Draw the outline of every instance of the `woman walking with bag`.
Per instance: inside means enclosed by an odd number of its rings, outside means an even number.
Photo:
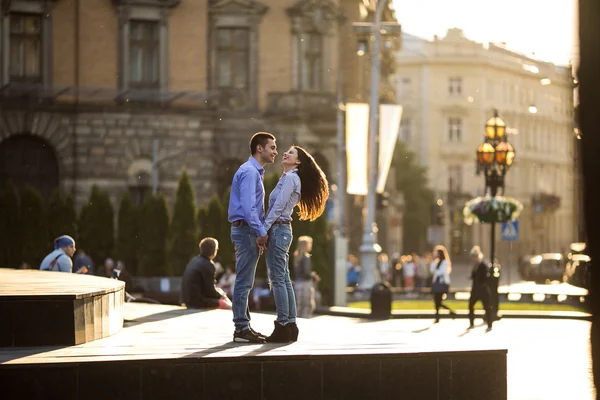
[[[451,267],[451,262],[447,250],[444,246],[437,246],[434,250],[435,257],[430,266],[430,271],[432,275],[432,282],[431,291],[433,295],[436,313],[435,318],[435,323],[439,323],[439,309],[444,308],[448,310],[453,319],[456,315],[455,312],[443,303],[443,298],[449,291]]]
[[[313,221],[322,215],[329,195],[328,182],[323,172],[311,155],[299,146],[292,146],[282,157],[283,174],[275,188],[269,196],[269,209],[263,227],[268,233],[266,260],[268,274],[275,301],[277,316],[273,333],[265,340],[270,343],[284,343],[297,340],[298,334],[298,328],[296,322],[297,313],[295,296],[290,277],[289,264],[289,250],[293,239],[291,223],[293,210],[297,204],[299,208],[299,219]]]

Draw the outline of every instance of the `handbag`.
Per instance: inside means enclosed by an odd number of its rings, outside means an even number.
[[[449,289],[449,284],[440,281],[439,277],[432,283],[431,290],[432,293],[448,293]]]
[[[438,276],[432,283],[431,290],[432,293],[448,293],[449,289],[449,284],[444,282],[442,282],[441,277]],[[437,265],[436,269],[439,269],[442,262],[442,260],[440,260]]]

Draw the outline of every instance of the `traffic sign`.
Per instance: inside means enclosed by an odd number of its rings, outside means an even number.
[[[519,224],[517,220],[513,221],[510,221],[502,224],[501,231],[501,239],[504,241],[517,241],[519,238]]]

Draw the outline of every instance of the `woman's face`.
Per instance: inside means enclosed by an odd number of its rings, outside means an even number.
[[[437,257],[441,259],[444,258],[444,253],[440,248],[437,252]]]
[[[281,160],[282,165],[287,166],[295,167],[295,166],[300,164],[300,162],[298,158],[298,150],[293,147],[292,147],[285,152],[284,151],[282,158],[282,162]]]

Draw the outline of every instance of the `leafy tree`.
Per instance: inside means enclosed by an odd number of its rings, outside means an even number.
[[[34,268],[39,267],[42,260],[53,248],[51,243],[48,239],[48,232],[43,198],[38,191],[27,186],[22,192],[20,208],[21,224],[21,261],[26,262]]]
[[[97,185],[93,185],[88,201],[82,208],[80,216],[79,231],[80,247],[84,249],[99,266],[106,258],[113,256],[114,242],[114,212],[107,192],[99,189]]]
[[[404,233],[402,247],[404,253],[416,252],[421,253],[425,251],[427,247],[427,228],[431,221],[431,207],[433,203],[433,193],[428,187],[426,168],[419,165],[414,154],[403,143],[397,142],[394,158],[394,165],[396,172],[396,186],[404,195],[405,208],[403,219],[404,222],[403,227]]]
[[[47,214],[47,219],[49,236],[48,237],[50,242],[62,235],[68,235],[73,237],[77,242],[77,237],[76,214],[73,202],[71,198],[64,199],[59,190],[58,189],[53,192],[48,205]]]
[[[169,218],[167,204],[163,194],[156,196],[148,196],[141,206],[139,224],[139,261],[138,274],[142,276],[170,276],[170,269],[167,260],[167,250],[169,230]]]
[[[138,266],[138,245],[139,241],[138,232],[138,219],[139,209],[133,202],[129,193],[125,192],[121,200],[118,214],[116,252],[117,258],[123,262],[128,270],[133,275],[137,274]]]
[[[0,267],[17,268],[21,262],[21,228],[19,200],[16,189],[11,183],[7,183],[0,193],[0,226],[2,227],[0,230]]]
[[[198,253],[198,226],[196,216],[195,193],[187,172],[184,170],[180,177],[176,197],[171,225],[171,240],[170,263],[173,268],[174,275],[182,275],[185,268],[190,259]]]

